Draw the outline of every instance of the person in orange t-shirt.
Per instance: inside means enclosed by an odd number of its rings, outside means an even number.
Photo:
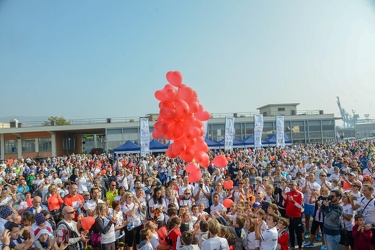
[[[74,184],[74,183],[70,185],[69,189],[69,193],[64,199],[64,203],[66,206],[70,206],[74,208],[75,212],[75,219],[73,220],[77,221],[78,217],[78,215],[82,213],[81,209],[83,208],[84,203],[84,199],[82,195],[78,194],[78,188],[77,184]]]
[[[61,206],[64,202],[61,198],[57,191],[56,185],[52,184],[48,189],[48,190],[51,195],[48,199],[47,204],[50,212],[55,221],[59,221],[60,220],[61,210]]]

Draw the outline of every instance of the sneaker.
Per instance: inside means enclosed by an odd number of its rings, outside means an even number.
[[[305,233],[304,237],[305,239],[309,239],[310,237],[310,233],[306,232],[308,233]]]
[[[321,246],[320,250],[327,250],[327,248],[324,244],[323,246]]]
[[[323,239],[322,238],[321,234],[317,234],[316,241],[320,241],[319,242]]]
[[[303,246],[307,248],[311,248],[314,247],[314,243],[307,243],[303,245]]]

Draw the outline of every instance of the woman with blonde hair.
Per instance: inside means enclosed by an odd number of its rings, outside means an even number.
[[[140,243],[140,232],[142,228],[141,218],[140,216],[140,212],[144,210],[142,205],[136,196],[133,196],[133,194],[129,192],[125,192],[123,197],[125,201],[123,205],[122,206],[122,212],[126,215],[128,224],[127,223],[127,227],[125,235],[125,241],[127,245],[127,249],[129,250],[133,249],[133,246],[136,250],[138,244]]]
[[[156,225],[153,221],[149,221],[145,224],[145,228],[150,230],[151,231],[153,236],[150,238],[150,242],[153,248],[153,249],[157,249],[157,248],[159,244],[159,237],[157,231],[158,227],[157,223]]]
[[[177,210],[179,210],[179,206],[177,196],[176,198],[175,193],[171,187],[168,187],[165,192],[165,199],[166,207],[168,207],[168,205],[172,203],[173,204],[175,205]]]
[[[115,230],[115,226],[117,221],[108,218],[108,207],[107,205],[103,203],[99,203],[96,208],[97,218],[96,216],[95,222],[92,228],[92,230],[94,234],[99,233],[100,235],[100,249],[105,250],[115,250],[115,243],[116,239]]]

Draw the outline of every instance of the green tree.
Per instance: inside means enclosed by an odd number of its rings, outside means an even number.
[[[70,125],[70,122],[63,117],[60,117],[52,116],[48,118],[49,119],[42,124],[45,126],[59,126]]]

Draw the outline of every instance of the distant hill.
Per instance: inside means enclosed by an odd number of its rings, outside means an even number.
[[[0,117],[0,122],[6,123],[11,121],[12,119],[16,119],[20,122],[32,122],[45,121],[50,117],[48,116],[8,116],[4,117]]]

